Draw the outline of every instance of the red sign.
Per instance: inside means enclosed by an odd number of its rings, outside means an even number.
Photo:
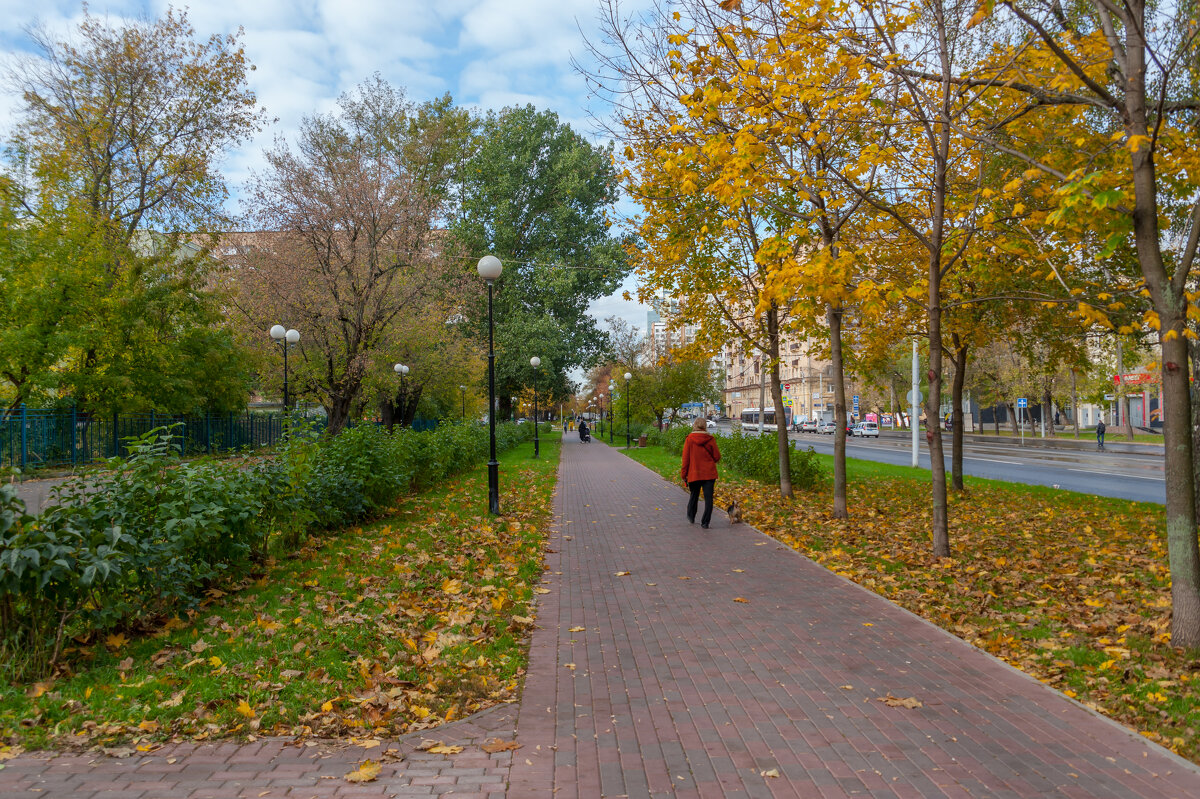
[[[1150,373],[1130,373],[1119,375],[1112,375],[1115,386],[1124,384],[1125,386],[1159,383],[1158,376]]]

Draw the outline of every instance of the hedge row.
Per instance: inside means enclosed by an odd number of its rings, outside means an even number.
[[[308,536],[362,521],[381,512],[410,490],[432,485],[487,458],[489,441],[486,427],[448,425],[427,433],[362,426],[326,439],[309,430],[297,430],[272,458],[252,463],[211,459],[181,463],[169,428],[158,428],[130,442],[130,457],[109,462],[105,470],[71,482],[59,489],[58,504],[33,518],[10,486],[0,486],[0,670],[11,680],[39,677],[54,667],[69,636],[132,626],[195,606],[214,584],[241,576],[269,555],[294,552]],[[503,423],[497,427],[497,447],[505,450],[532,436],[532,427]]]
[[[720,466],[727,468],[743,476],[769,483],[777,483],[780,476],[777,439],[775,435],[746,435],[735,429],[730,435],[720,434],[715,435],[721,454]],[[789,460],[791,483],[794,488],[804,490],[815,487],[822,479],[822,472],[812,447],[805,449],[792,449]],[[662,446],[671,452],[681,455],[684,441],[692,429],[684,427],[674,427],[664,431],[651,431],[647,442]]]

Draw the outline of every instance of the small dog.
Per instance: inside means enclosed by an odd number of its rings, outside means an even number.
[[[737,500],[735,498],[727,508],[727,514],[731,524],[736,524],[742,522],[742,510]]]

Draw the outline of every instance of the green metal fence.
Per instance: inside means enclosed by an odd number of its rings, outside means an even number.
[[[279,413],[252,413],[191,416],[154,413],[97,415],[68,410],[29,409],[22,406],[6,418],[0,420],[0,470],[15,467],[23,471],[48,467],[80,466],[128,454],[127,439],[142,435],[157,427],[174,425],[174,444],[185,455],[213,454],[271,446],[283,437],[285,417]],[[438,421],[417,417],[412,426],[414,430],[434,429]]]

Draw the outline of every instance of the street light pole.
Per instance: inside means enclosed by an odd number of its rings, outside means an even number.
[[[499,500],[498,462],[496,458],[495,423],[495,385],[494,372],[495,360],[493,330],[493,283],[502,274],[502,262],[494,256],[488,255],[480,259],[477,265],[478,274],[486,281],[488,289],[488,351],[489,429],[490,459],[488,465],[489,495],[489,510],[492,515],[500,514]]]
[[[626,445],[626,449],[631,448],[630,419],[630,414],[631,396],[630,383],[632,376],[631,372],[627,372],[623,374],[626,382]]]
[[[283,375],[283,407],[285,414],[289,413],[288,368],[288,348],[298,342],[300,335],[296,329],[285,329],[282,325],[276,324],[270,328],[269,333],[272,339],[279,341],[283,351],[284,370]]]
[[[609,407],[609,440],[610,446],[613,442],[613,428],[614,422],[613,418],[614,402],[614,382],[610,379],[608,383],[609,395],[610,402]]]
[[[539,455],[538,409],[537,402],[537,372],[541,362],[539,357],[535,356],[530,359],[530,363],[534,370],[534,379],[533,383],[534,399],[533,417],[535,434],[534,439],[535,448],[533,457],[538,459]]]
[[[401,419],[399,420],[403,429],[405,416],[404,409],[404,404],[407,400],[407,395],[404,377],[409,373],[409,366],[398,363],[394,365],[394,371],[400,376],[401,382],[401,386],[400,395],[401,403],[399,407]]]

